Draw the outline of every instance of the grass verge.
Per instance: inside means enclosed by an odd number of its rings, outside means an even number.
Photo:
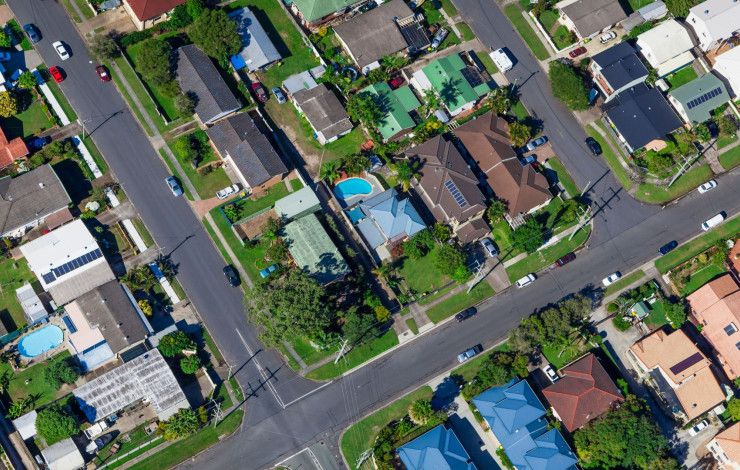
[[[719,156],[719,160],[724,169],[729,171],[740,164],[740,146],[737,146],[724,153]]]
[[[383,334],[366,343],[354,348],[348,353],[336,364],[331,362],[320,367],[306,374],[306,377],[313,380],[326,380],[334,378],[356,367],[398,344],[398,338],[392,328]]]
[[[559,181],[568,193],[571,198],[579,195],[581,191],[580,190],[560,160],[556,157],[552,157],[546,161],[552,170],[557,174],[558,181]]]
[[[418,327],[416,322],[414,318],[410,318],[405,321],[405,322],[410,331],[415,335],[418,334]]]
[[[740,232],[740,217],[735,217],[710,231],[686,243],[655,261],[655,265],[660,273],[664,274],[671,269],[695,256],[721,240],[723,240],[734,236]]]
[[[577,232],[572,240],[567,237],[551,246],[530,255],[524,259],[506,268],[507,274],[512,283],[530,273],[535,273],[551,265],[557,260],[563,256],[574,251],[581,246],[587,241],[591,231],[591,227],[587,225]]]
[[[461,35],[463,41],[469,41],[475,39],[475,35],[471,28],[468,24],[464,22],[456,23],[456,26]]]
[[[605,297],[616,293],[623,289],[627,286],[643,278],[645,275],[644,271],[638,270],[633,272],[622,278],[616,282],[605,288],[604,295]]]
[[[132,221],[137,231],[143,240],[147,247],[154,246],[154,241],[151,235],[143,223],[139,218],[133,218]]]
[[[614,145],[615,148],[620,148],[608,136],[609,142],[595,129],[588,125],[585,130],[589,136],[595,139],[599,144],[602,150],[602,156],[611,169],[613,173],[622,186],[627,190],[631,189],[633,184],[627,172],[620,162],[621,157],[614,153],[610,144]],[[608,132],[602,125],[598,124],[601,129],[608,135]]]
[[[544,60],[548,58],[550,54],[543,43],[539,39],[535,32],[523,16],[525,14],[519,5],[515,4],[509,4],[504,8],[504,12],[514,26],[537,59]]]
[[[708,164],[704,164],[693,168],[677,179],[673,185],[669,188],[646,183],[640,184],[635,195],[637,199],[650,203],[657,204],[665,203],[677,198],[691,191],[704,182],[712,178],[713,172]]]
[[[480,282],[468,293],[464,291],[453,295],[428,309],[426,313],[428,317],[432,322],[437,323],[453,315],[494,295],[494,291],[485,280]]]

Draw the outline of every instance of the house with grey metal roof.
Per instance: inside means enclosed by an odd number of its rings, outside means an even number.
[[[668,99],[675,109],[685,122],[693,126],[694,125],[705,122],[712,117],[711,112],[715,109],[730,101],[730,96],[722,80],[711,73],[708,73],[668,92]]]
[[[85,468],[85,462],[83,457],[72,438],[67,438],[41,450],[41,454],[49,470],[76,470]]]
[[[30,283],[26,283],[20,288],[16,290],[16,296],[24,312],[24,314],[30,325],[45,321],[48,317],[49,312],[48,312],[46,307]]]
[[[311,126],[319,143],[323,145],[336,140],[340,137],[349,133],[353,127],[348,115],[338,97],[323,83],[312,88],[298,90],[292,94],[292,101],[299,112],[303,113]]]
[[[37,435],[37,430],[35,424],[37,416],[36,410],[33,410],[13,420],[12,421],[13,425],[23,440],[26,440],[33,437]]]
[[[204,52],[195,45],[191,44],[178,48],[177,53],[177,79],[181,89],[184,93],[193,95],[196,101],[195,112],[198,119],[204,124],[209,125],[222,118],[239,110],[243,106],[232,92],[211,60]]]
[[[622,91],[645,81],[648,76],[648,71],[629,42],[622,42],[593,56],[589,67],[595,82],[608,101]]]
[[[299,190],[292,192],[287,196],[276,201],[274,205],[274,211],[278,217],[286,221],[294,220],[308,214],[320,211],[321,207],[319,199],[313,190],[308,185]]]
[[[244,187],[250,189],[253,193],[260,194],[272,186],[282,181],[289,171],[287,167],[274,147],[265,134],[271,131],[261,120],[258,124],[248,113],[238,113],[216,123],[206,131],[213,146],[221,157],[237,175]]]
[[[564,0],[557,3],[555,7],[560,13],[560,22],[566,26],[569,30],[576,34],[579,40],[582,40],[593,37],[619,23],[627,18],[626,14],[619,1],[611,0]]]
[[[274,45],[252,11],[248,7],[244,7],[229,13],[228,16],[234,20],[237,24],[237,31],[242,40],[243,48],[236,54],[231,57],[231,62],[236,70],[240,70],[244,68],[251,72],[264,69],[282,58]]]
[[[350,271],[349,267],[334,243],[315,214],[311,213],[291,222],[284,227],[284,240],[291,256],[297,267],[303,270],[323,285],[333,282],[347,275]]]
[[[15,177],[8,176],[0,178],[0,236],[7,237],[21,237],[29,230],[42,224],[51,216],[67,210],[71,200],[66,190],[58,176],[50,164],[46,164]]]

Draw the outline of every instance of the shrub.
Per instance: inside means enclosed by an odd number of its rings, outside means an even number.
[[[69,360],[63,360],[61,361],[52,362],[44,371],[44,379],[49,385],[58,390],[63,384],[74,384],[80,375],[75,368],[71,365]]]
[[[185,333],[181,331],[176,331],[163,337],[158,346],[159,351],[166,357],[173,357],[185,350],[196,350],[196,343]]]
[[[119,42],[121,47],[125,49],[135,44],[143,41],[152,37],[152,30],[144,30],[142,31],[136,31],[124,36],[120,38]]]
[[[612,302],[607,305],[606,309],[608,313],[613,313],[617,312],[619,308],[617,304],[613,302]]]
[[[71,416],[57,406],[51,406],[38,412],[35,424],[38,432],[45,440],[48,446],[69,437],[79,432],[79,426],[75,418]]]
[[[425,425],[434,417],[435,413],[431,406],[431,402],[429,400],[419,399],[411,404],[408,410],[409,417],[414,424],[421,425]]]
[[[153,313],[153,309],[151,305],[147,300],[143,299],[142,299],[137,302],[137,303],[143,314],[150,317]]]
[[[574,67],[565,63],[555,60],[550,63],[548,72],[551,83],[554,96],[560,100],[571,109],[576,110],[585,110],[589,106],[588,97],[588,91],[583,79]]]
[[[612,321],[617,330],[622,332],[626,331],[632,326],[631,322],[630,322],[623,317],[621,316],[617,316],[612,319]]]
[[[180,360],[180,367],[183,373],[190,375],[194,375],[198,370],[200,368],[201,364],[200,360],[197,355],[191,355],[185,357]]]
[[[198,430],[200,426],[200,420],[198,414],[191,409],[180,409],[176,414],[171,417],[165,422],[160,425],[165,439],[170,440],[189,435]]]

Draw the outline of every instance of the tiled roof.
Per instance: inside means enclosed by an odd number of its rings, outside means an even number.
[[[315,130],[322,133],[327,140],[340,135],[352,129],[352,124],[343,106],[337,97],[324,83],[310,89],[304,89],[293,93],[293,98]]]
[[[740,423],[735,423],[718,434],[714,438],[721,447],[723,451],[730,461],[737,464],[740,463]]]
[[[186,0],[125,0],[129,5],[136,16],[141,21],[148,20],[162,15],[168,12],[177,6],[186,2]]]
[[[29,154],[29,151],[25,143],[22,138],[17,137],[9,141],[6,137],[4,131],[0,127],[0,170],[10,165]]]
[[[470,457],[453,430],[445,428],[445,426],[440,424],[424,434],[405,444],[397,449],[400,458],[407,470],[476,470],[476,466],[470,461]]]

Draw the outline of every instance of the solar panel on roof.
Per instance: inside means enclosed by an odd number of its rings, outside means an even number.
[[[462,74],[471,87],[477,87],[483,83],[483,79],[480,73],[473,67],[468,66],[461,70]]]
[[[686,105],[688,109],[692,109],[697,106],[713,98],[722,94],[722,91],[720,87],[717,87],[695,98],[690,101]]]
[[[467,207],[468,203],[464,196],[461,193],[455,184],[452,180],[448,180],[443,184],[451,194],[453,198],[461,208]]]
[[[103,256],[100,249],[96,249],[94,250],[54,268],[52,268],[49,274],[51,276],[50,281],[44,281],[48,283],[63,275],[73,271]]]
[[[670,367],[670,371],[674,374],[679,374],[695,364],[701,361],[703,358],[702,353],[697,352],[692,355],[676,364],[674,366]]]
[[[45,283],[48,284],[52,282],[56,279],[55,275],[53,273],[49,272],[50,273],[43,274],[42,277]]]

